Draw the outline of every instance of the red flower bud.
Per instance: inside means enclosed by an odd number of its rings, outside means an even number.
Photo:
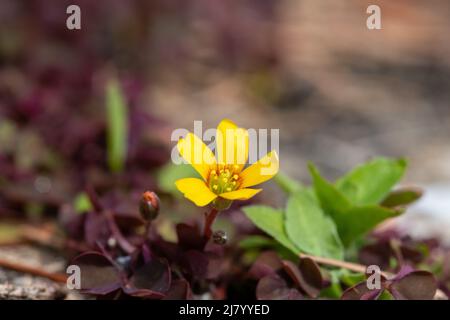
[[[139,205],[139,210],[142,218],[147,221],[151,221],[153,220],[158,216],[160,203],[159,198],[156,194],[156,193],[149,191],[145,191],[142,195]]]

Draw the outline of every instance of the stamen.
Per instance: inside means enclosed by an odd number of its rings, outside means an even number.
[[[210,189],[216,194],[219,194],[225,192],[231,192],[237,189],[239,185],[239,181],[240,177],[237,169],[239,169],[239,165],[218,165],[215,167],[210,169],[209,180],[208,184]]]

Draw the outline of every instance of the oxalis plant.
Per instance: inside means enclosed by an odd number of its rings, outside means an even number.
[[[271,238],[249,237],[241,245],[246,248],[252,248],[260,246],[271,246],[276,250],[263,253],[254,264],[253,271],[260,280],[257,287],[257,297],[265,299],[289,299],[326,297],[333,298],[370,300],[379,299],[433,299],[437,290],[437,284],[431,272],[415,270],[409,262],[417,262],[419,252],[395,242],[384,247],[368,246],[364,237],[383,221],[401,215],[409,204],[418,199],[421,194],[419,190],[408,188],[392,190],[406,172],[407,160],[379,158],[357,167],[333,183],[326,180],[312,163],[308,166],[312,181],[312,186],[305,186],[282,175],[277,177],[277,182],[288,195],[288,200],[285,208],[274,208],[260,205],[250,206],[243,209],[249,219]],[[379,271],[379,284],[372,283],[375,278],[365,280],[366,276],[374,274],[363,265],[354,263],[362,249],[370,252],[370,248],[382,251],[370,253],[375,256],[379,254],[398,260],[390,260],[394,273]],[[383,266],[375,265],[375,271]],[[279,257],[285,255],[285,260]]]
[[[192,297],[192,289],[195,285],[198,292],[207,291],[208,281],[218,277],[220,270],[218,261],[223,255],[221,244],[226,243],[226,234],[220,231],[213,234],[211,227],[220,212],[229,208],[234,200],[249,200],[263,189],[249,188],[271,179],[279,171],[278,157],[275,151],[270,152],[258,161],[244,169],[248,157],[249,139],[247,130],[237,127],[231,120],[222,120],[217,129],[218,138],[216,142],[217,160],[212,152],[198,137],[191,133],[179,141],[177,146],[180,154],[195,170],[198,177],[179,178],[175,183],[177,189],[196,205],[202,207],[210,205],[210,211],[206,213],[202,228],[181,223],[176,226],[178,243],[168,242],[159,236],[152,227],[152,221],[158,216],[160,204],[158,196],[153,192],[148,191],[142,195],[139,206],[142,221],[134,222],[143,225],[145,232],[139,236],[129,228],[124,232],[112,210],[104,206],[95,191],[91,189],[87,190],[86,194],[98,221],[90,223],[95,227],[85,230],[85,238],[99,238],[103,232],[103,241],[96,239],[95,244],[98,251],[86,252],[76,257],[72,263],[80,267],[82,278],[82,292],[108,298],[128,297],[154,299],[184,299]],[[270,173],[262,174],[263,168],[271,168]],[[227,158],[226,154],[234,154],[232,158]],[[214,235],[214,243],[209,241]],[[105,226],[104,230],[98,230]]]
[[[255,163],[245,167],[248,155],[248,132],[229,120],[223,120],[217,127],[216,155],[192,132],[179,141],[177,147],[180,154],[194,170],[173,182],[177,190],[198,207],[207,207],[202,223],[180,223],[176,225],[176,241],[171,241],[162,236],[153,221],[160,215],[161,203],[157,193],[149,191],[143,193],[139,202],[140,217],[122,217],[114,207],[91,188],[86,190],[84,210],[88,213],[75,218],[82,219],[85,227],[78,237],[86,247],[78,250],[83,252],[71,261],[81,269],[81,291],[101,298],[154,299],[230,298],[285,299],[339,298],[346,299],[432,299],[438,293],[436,280],[430,272],[417,269],[426,254],[413,243],[407,243],[395,237],[369,236],[377,225],[404,212],[407,206],[420,197],[420,191],[412,188],[393,189],[404,175],[407,165],[406,160],[379,158],[357,167],[333,183],[325,179],[313,164],[308,165],[313,185],[306,186],[278,172],[279,164],[276,152],[272,151]],[[213,231],[215,219],[225,210],[230,211],[242,210],[260,232],[247,231],[237,236],[237,240],[227,244],[227,234],[221,230]],[[240,201],[250,199],[263,190],[253,187],[275,177],[276,182],[287,195],[287,203],[283,209],[260,205],[239,206]],[[368,265],[379,268],[379,273],[366,274]],[[229,148],[236,157],[224,162]],[[262,174],[262,168],[272,168],[269,174]],[[366,279],[378,275],[378,281]],[[199,162],[196,156],[199,151],[202,155]]]

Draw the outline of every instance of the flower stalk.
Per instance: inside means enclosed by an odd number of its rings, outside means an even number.
[[[212,231],[212,226],[219,212],[220,211],[213,207],[209,213],[205,213],[205,217],[204,230],[203,234],[205,239],[208,240],[211,238],[213,232]]]

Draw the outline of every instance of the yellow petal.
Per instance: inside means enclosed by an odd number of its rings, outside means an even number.
[[[216,148],[218,163],[221,164],[239,165],[239,172],[244,166],[247,161],[248,156],[249,140],[248,131],[242,128],[240,128],[230,120],[223,119],[218,126],[216,134]]]
[[[230,200],[245,200],[249,199],[254,196],[262,190],[263,189],[249,189],[243,188],[245,189],[241,189],[225,193],[220,194],[220,197]]]
[[[206,180],[211,166],[216,164],[216,161],[213,152],[195,135],[189,132],[184,139],[180,139],[178,143],[178,150],[183,158],[190,164],[192,165],[197,172],[201,175],[204,180]]]
[[[196,178],[183,178],[185,179],[180,179],[175,182],[177,189],[184,194],[184,196],[193,202],[198,206],[202,207],[208,204],[212,201],[217,198],[217,195],[212,192],[206,185],[204,181]]]
[[[240,175],[242,179],[242,183],[240,187],[244,188],[256,185],[264,182],[272,178],[278,172],[279,166],[279,160],[276,151],[271,151],[271,152],[244,170]]]

